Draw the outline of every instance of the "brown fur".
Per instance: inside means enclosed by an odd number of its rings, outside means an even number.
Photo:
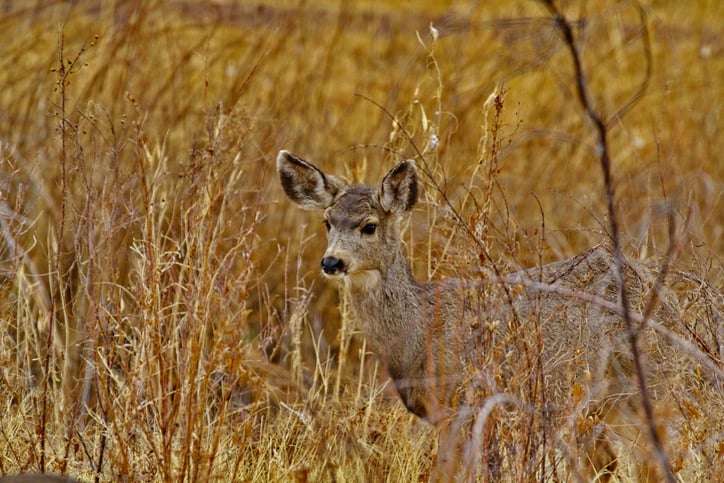
[[[406,407],[413,413],[434,423],[447,424],[463,400],[461,395],[470,379],[468,369],[475,368],[481,349],[478,340],[488,332],[500,340],[505,340],[506,333],[519,322],[524,326],[518,330],[531,331],[530,322],[538,317],[542,328],[544,374],[558,376],[550,388],[555,400],[565,401],[575,380],[569,376],[582,377],[581,370],[600,376],[613,365],[620,369],[628,366],[620,317],[591,304],[552,293],[543,294],[517,286],[522,282],[533,280],[595,294],[609,301],[617,301],[617,287],[611,254],[605,247],[597,247],[571,259],[509,274],[504,281],[513,297],[511,306],[500,283],[485,284],[454,280],[423,284],[415,280],[403,251],[400,236],[400,220],[414,205],[418,193],[414,162],[406,161],[395,166],[377,188],[362,185],[348,186],[336,178],[333,189],[321,194],[328,177],[312,165],[282,150],[276,162],[286,193],[301,206],[323,210],[329,227],[327,255],[344,261],[345,271],[334,276],[346,286],[353,312],[373,350],[385,365]],[[585,444],[592,450],[588,462],[595,470],[615,468],[615,456],[604,433],[597,433]],[[634,301],[646,285],[641,272],[629,266],[627,274]],[[364,235],[359,229],[369,222],[378,226],[374,235]]]

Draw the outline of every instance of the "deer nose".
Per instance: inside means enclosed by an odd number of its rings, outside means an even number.
[[[330,275],[335,274],[338,272],[342,272],[346,269],[344,263],[341,259],[331,256],[327,256],[322,259],[321,264],[322,269],[325,273]]]

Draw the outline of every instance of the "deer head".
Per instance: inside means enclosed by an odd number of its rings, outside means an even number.
[[[312,164],[282,149],[277,156],[277,168],[284,191],[291,200],[303,208],[322,210],[324,215],[324,224],[327,230],[328,246],[321,260],[322,273],[329,278],[343,278],[371,272],[385,272],[390,265],[391,259],[400,253],[400,220],[417,202],[417,178],[414,160],[402,161],[387,173],[377,187],[365,185],[351,185],[337,177],[326,174]]]

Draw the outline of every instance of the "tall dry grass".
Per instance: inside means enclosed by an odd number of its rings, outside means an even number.
[[[272,159],[281,147],[289,148],[354,181],[377,180],[395,160],[424,152],[430,171],[422,201],[406,228],[407,249],[419,279],[469,274],[494,262],[502,271],[570,256],[607,238],[606,208],[592,133],[576,102],[570,59],[546,10],[536,2],[312,2],[106,1],[80,0],[72,3],[7,1],[0,5],[0,270],[0,475],[30,470],[66,473],[88,480],[273,480],[413,481],[440,474],[437,431],[409,415],[395,397],[352,320],[341,294],[317,275],[324,242],[320,220],[289,207],[277,185]],[[667,249],[671,216],[683,245],[673,269],[696,275],[679,289],[680,324],[670,328],[719,370],[724,352],[721,313],[723,236],[721,104],[724,73],[721,26],[724,14],[718,2],[645,3],[654,68],[645,95],[629,113],[611,123],[610,139],[625,253],[632,259],[656,261]],[[573,481],[585,454],[575,438],[599,422],[579,407],[588,387],[572,385],[569,428],[551,428],[539,392],[530,392],[528,374],[514,373],[507,387],[530,404],[532,412],[495,409],[495,422],[481,440],[484,461],[500,456],[503,479]],[[660,429],[674,470],[681,481],[714,481],[722,475],[724,417],[720,378],[695,359],[683,357],[677,371],[653,386]],[[596,106],[609,115],[625,104],[644,78],[644,44],[638,12],[633,2],[564,2],[566,16],[581,20],[575,24]],[[619,444],[644,459],[650,449],[644,433]],[[490,352],[488,370],[496,381],[512,375],[496,365],[506,354]],[[495,473],[464,467],[470,478],[493,478]],[[619,479],[635,478],[625,457]],[[450,213],[449,200],[468,227]]]

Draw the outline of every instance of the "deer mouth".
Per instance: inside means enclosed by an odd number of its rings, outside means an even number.
[[[349,274],[347,269],[343,269],[332,271],[328,271],[323,269],[322,271],[322,275],[327,278],[332,279],[337,279],[345,277]]]

